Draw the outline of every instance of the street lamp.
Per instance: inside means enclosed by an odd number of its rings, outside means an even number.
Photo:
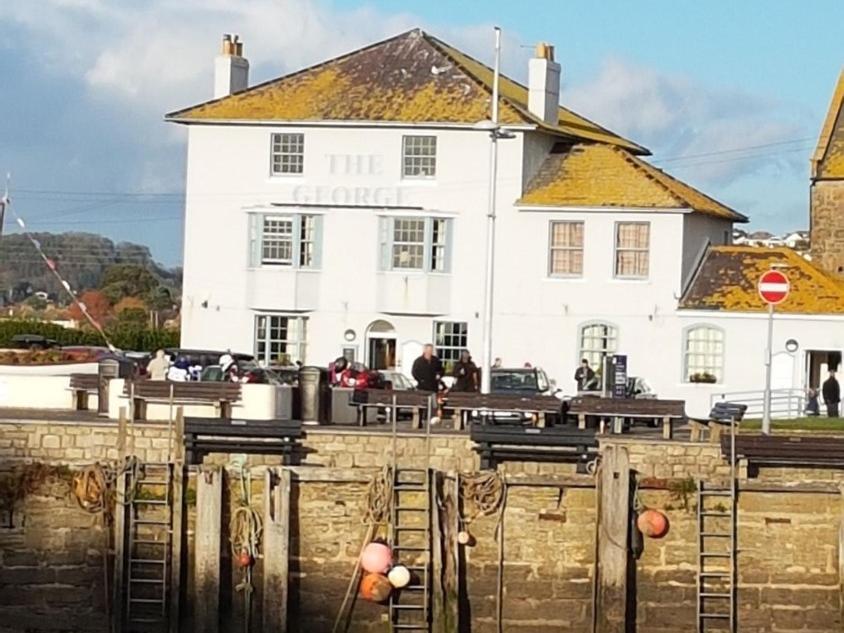
[[[490,389],[492,358],[492,332],[493,310],[496,197],[498,150],[498,139],[515,138],[513,133],[502,130],[498,120],[499,108],[500,46],[501,29],[495,26],[495,54],[491,110],[491,119],[478,122],[474,125],[474,129],[487,132],[490,138],[490,169],[488,197],[486,257],[483,320],[483,340],[481,366],[481,393],[488,394]]]

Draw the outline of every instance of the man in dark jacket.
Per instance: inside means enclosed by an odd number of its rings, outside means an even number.
[[[590,384],[595,376],[595,372],[590,367],[587,359],[583,359],[580,366],[578,368],[575,373],[574,378],[577,383],[578,391],[586,391],[591,386]]]
[[[827,410],[827,414],[829,418],[835,418],[839,417],[839,404],[841,400],[840,393],[840,386],[835,377],[835,371],[829,371],[829,378],[822,384],[822,394]]]
[[[439,359],[434,354],[434,349],[432,344],[425,344],[422,355],[415,360],[412,367],[412,376],[416,380],[418,389],[426,391],[437,392],[442,374],[442,365]]]
[[[465,350],[461,352],[460,360],[454,366],[452,374],[455,380],[452,390],[458,392],[476,392],[479,388],[479,372],[468,351]]]

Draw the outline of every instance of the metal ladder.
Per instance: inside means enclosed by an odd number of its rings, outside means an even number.
[[[726,486],[711,487],[698,480],[697,485],[698,562],[697,579],[697,632],[702,633],[710,631],[723,631],[736,632],[737,538],[737,486],[735,444],[736,422],[732,422],[730,436],[730,479]]]
[[[130,633],[163,632],[169,629],[169,602],[173,528],[173,465],[169,463],[146,463],[141,465],[138,479],[128,484],[134,486],[133,495],[127,509],[128,518],[126,534],[124,630]]]
[[[425,442],[425,468],[402,468],[397,466],[396,439],[397,432],[396,407],[392,406],[393,438],[393,482],[390,531],[390,540],[395,560],[408,568],[411,573],[411,582],[407,587],[392,593],[389,603],[389,619],[391,632],[412,631],[431,631],[431,577],[432,555],[431,537],[432,503],[432,473],[429,467],[430,445],[430,422],[435,404],[433,395],[428,407]]]

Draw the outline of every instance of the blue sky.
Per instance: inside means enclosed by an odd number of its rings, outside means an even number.
[[[655,1],[412,2],[317,0],[47,0],[34,2],[0,1],[4,37],[0,42],[0,171],[12,171],[15,208],[35,231],[92,231],[150,245],[157,259],[174,266],[181,261],[181,195],[185,161],[184,130],[162,122],[163,113],[210,97],[212,61],[222,32],[241,33],[256,83],[418,25],[489,62],[492,24],[504,28],[504,68],[517,79],[524,79],[531,47],[539,39],[553,43],[563,67],[562,103],[652,149],[654,163],[752,217],[751,227],[782,231],[808,226],[808,160],[844,58],[839,26],[844,23],[844,2],[829,0]]]

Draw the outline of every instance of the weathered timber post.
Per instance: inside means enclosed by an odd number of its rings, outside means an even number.
[[[628,539],[630,524],[630,471],[628,454],[625,447],[612,444],[604,444],[601,468],[601,487],[598,541],[598,589],[596,609],[597,617],[597,633],[624,633],[626,629],[628,554]]]
[[[274,469],[268,468],[265,475],[264,494],[263,561],[263,601],[262,610],[263,626],[262,630],[266,633],[286,633],[287,629],[290,520],[291,472],[286,468]]]
[[[181,596],[184,524],[184,489],[185,483],[184,446],[184,408],[179,406],[176,410],[175,446],[172,446],[171,465],[173,470],[172,485],[172,537],[171,560],[170,613],[169,633],[179,633],[181,621]]]
[[[194,584],[196,594],[195,598],[194,627],[195,631],[206,633],[217,633],[219,629],[219,612],[222,488],[223,472],[219,466],[202,466],[197,473]]]

